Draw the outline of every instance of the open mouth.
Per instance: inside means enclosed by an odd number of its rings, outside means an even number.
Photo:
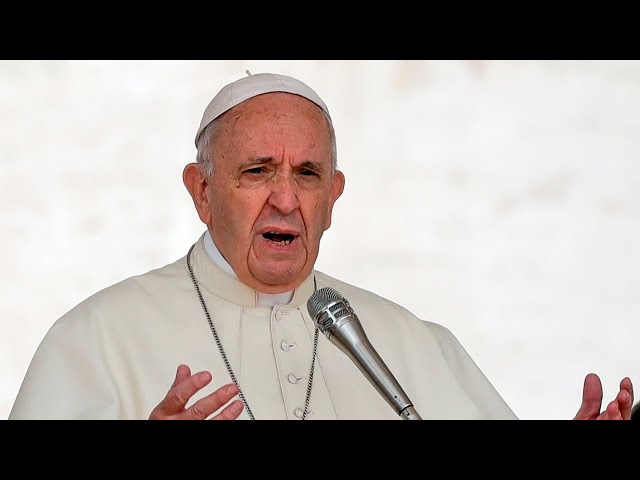
[[[293,241],[298,237],[294,235],[286,233],[270,232],[266,232],[262,234],[262,237],[278,245],[283,246],[289,245]]]

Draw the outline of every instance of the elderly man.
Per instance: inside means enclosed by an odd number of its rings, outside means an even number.
[[[83,301],[54,324],[35,353],[9,418],[119,419],[401,419],[347,355],[321,337],[307,309],[307,300],[321,287],[331,287],[348,299],[373,344],[423,419],[517,419],[515,415],[447,327],[419,319],[398,304],[314,270],[321,237],[331,224],[332,208],[344,189],[345,177],[337,168],[336,140],[328,108],[313,89],[294,78],[268,73],[247,76],[222,88],[206,109],[196,136],[197,162],[186,165],[182,177],[206,230],[181,260],[110,286]],[[601,413],[602,389],[599,377],[592,373],[585,378],[583,401],[576,418],[629,419],[634,395],[629,377],[622,380],[617,397]]]

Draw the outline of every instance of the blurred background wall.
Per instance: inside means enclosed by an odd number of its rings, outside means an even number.
[[[615,397],[620,379],[628,375],[640,387],[640,81],[640,61],[231,61],[0,61],[0,256],[0,418],[6,418],[35,349],[52,323],[87,296],[124,278],[167,264],[182,256],[204,230],[181,180],[182,168],[196,157],[193,141],[203,110],[219,88],[246,73],[275,72],[296,76],[314,88],[330,107],[337,132],[339,163],[347,178],[346,191],[335,207],[333,227],[324,235],[317,269],[373,291],[407,307],[423,319],[439,322],[451,329],[521,419],[570,419],[580,404],[583,377],[592,370],[602,377],[606,403]]]

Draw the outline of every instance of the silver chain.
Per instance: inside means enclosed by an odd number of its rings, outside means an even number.
[[[201,293],[192,268],[190,258],[195,245],[194,243],[189,250],[186,261],[190,276],[202,307],[213,335],[219,351],[231,379],[238,388],[240,397],[251,420],[255,419],[246,399],[238,382],[228,359],[209,313],[208,309]],[[317,349],[319,334],[319,330],[316,326],[314,336],[313,351],[305,402],[305,407],[301,420],[305,420],[308,414],[308,410],[312,388],[314,371],[314,366],[317,353]],[[314,278],[314,291],[317,291],[317,285],[315,275]]]

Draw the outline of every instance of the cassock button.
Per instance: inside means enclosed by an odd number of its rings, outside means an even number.
[[[281,349],[284,351],[288,351],[296,346],[296,343],[294,342],[290,342],[282,341],[281,344]]]
[[[283,315],[281,310],[277,309],[279,310],[276,310],[275,315],[276,320],[281,320]]]
[[[304,379],[306,377],[302,376],[297,376],[295,375],[296,374],[290,373],[287,378],[290,384],[297,384],[299,381]]]
[[[302,419],[303,418],[304,410],[301,408],[296,408],[294,411],[294,415],[298,418]],[[307,417],[313,414],[313,412],[309,410],[307,412]]]

